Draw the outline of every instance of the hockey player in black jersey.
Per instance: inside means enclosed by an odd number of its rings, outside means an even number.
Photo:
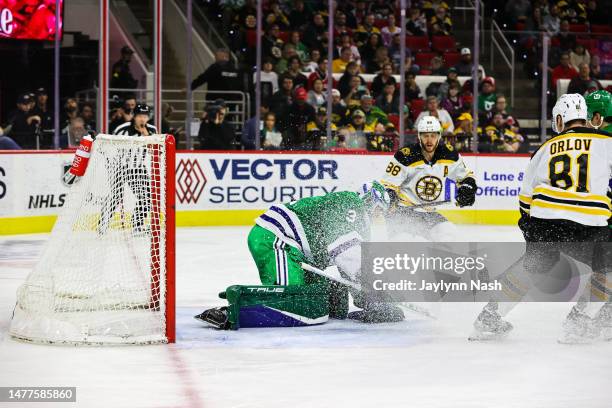
[[[610,199],[607,195],[609,179],[612,173],[612,139],[607,133],[587,127],[587,108],[584,98],[578,94],[565,94],[559,98],[553,109],[553,130],[558,134],[544,143],[533,155],[526,171],[519,198],[521,215],[519,226],[527,242],[527,248],[522,266],[513,271],[514,276],[505,276],[506,282],[512,282],[500,297],[490,302],[481,313],[475,323],[476,332],[471,338],[482,339],[504,336],[512,329],[512,325],[502,319],[527,292],[529,288],[544,282],[559,264],[561,252],[596,269],[610,264],[610,254],[605,244],[609,238]],[[574,343],[592,340],[599,335],[593,316],[602,303],[592,303],[583,297],[572,309],[564,324],[564,332],[560,342]]]

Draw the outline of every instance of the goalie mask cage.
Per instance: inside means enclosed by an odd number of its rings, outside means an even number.
[[[17,293],[17,300],[10,328],[11,337],[37,343],[88,345],[128,344],[146,344],[175,342],[175,176],[175,142],[173,136],[159,135],[139,137],[99,135],[95,139],[86,174],[73,184],[41,258]]]

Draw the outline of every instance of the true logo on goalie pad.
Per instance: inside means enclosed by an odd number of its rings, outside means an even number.
[[[438,177],[432,176],[423,176],[416,184],[416,193],[419,198],[424,201],[435,201],[440,195],[443,189],[442,182]]]

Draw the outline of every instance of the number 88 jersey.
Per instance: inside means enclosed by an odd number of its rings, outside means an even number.
[[[462,157],[450,146],[440,143],[434,153],[431,161],[427,161],[422,152],[421,146],[417,143],[396,151],[393,158],[385,169],[385,173],[380,181],[386,189],[393,190],[397,195],[399,205],[408,206],[430,203],[434,203],[445,199],[444,191],[447,178],[460,184],[469,178],[473,178],[473,173],[465,164]]]
[[[583,127],[576,127],[563,132],[543,143],[532,157],[527,169],[519,197],[520,210],[534,218],[570,220],[583,225],[594,226],[606,226],[611,215],[610,200],[607,195],[608,187],[612,172],[612,138],[605,132]]]

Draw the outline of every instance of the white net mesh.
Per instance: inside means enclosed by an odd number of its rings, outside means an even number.
[[[95,141],[86,174],[72,186],[64,207],[55,224],[48,244],[38,264],[18,291],[15,311],[9,331],[13,337],[34,342],[92,344],[135,344],[165,342],[166,278],[165,201],[166,153],[164,136],[132,137],[99,135]]]

